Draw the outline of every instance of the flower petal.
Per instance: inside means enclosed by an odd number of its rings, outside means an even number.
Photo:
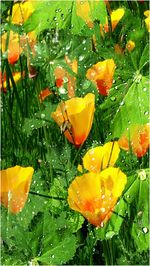
[[[1,171],[1,201],[4,206],[9,209],[9,211],[13,213],[17,213],[21,211],[24,206],[27,199],[32,177],[34,170],[32,167],[27,167],[15,166]]]
[[[93,118],[95,109],[94,104],[95,106],[95,95],[91,93],[89,93],[83,98],[76,97],[72,98],[69,100],[58,105],[56,111],[51,114],[52,117],[57,123],[60,127],[64,127],[65,124],[66,126],[65,130],[64,128],[64,133],[66,137],[67,137],[69,141],[78,147],[82,144],[83,144],[86,139],[87,138],[92,126]]]
[[[77,176],[73,181],[69,187],[68,192],[68,201],[70,208],[81,213],[90,223],[96,226],[101,226],[105,222],[107,222],[111,215],[114,207],[126,184],[127,178],[125,174],[118,168],[109,167],[101,172],[102,173],[97,174],[90,172],[81,176]]]
[[[97,173],[109,166],[113,166],[117,160],[120,152],[119,146],[117,141],[113,142],[109,142],[107,143],[103,146],[98,146],[100,147],[93,148],[88,151],[83,158],[83,165],[85,169],[95,173]]]

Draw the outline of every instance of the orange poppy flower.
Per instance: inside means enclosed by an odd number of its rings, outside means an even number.
[[[24,206],[27,199],[34,170],[32,167],[28,167],[14,166],[16,167],[7,168],[6,170],[2,170],[1,173],[1,187],[0,191],[1,195],[1,203],[11,212],[15,214],[21,211]]]
[[[150,124],[146,124],[144,125],[135,125],[129,128],[129,130],[125,132],[119,140],[118,143],[120,147],[121,148],[127,151],[131,148],[134,154],[139,158],[140,158],[145,155],[150,145]]]
[[[69,98],[71,98],[75,96],[75,83],[76,79],[75,77],[70,75],[65,69],[60,66],[59,66],[55,69],[54,73],[56,81],[56,86],[59,88],[63,86],[64,84],[65,79],[67,80],[67,84],[68,94]],[[72,62],[67,56],[65,56],[65,60],[66,62],[73,72],[77,74],[77,70],[78,66],[77,64],[77,60],[74,59]]]
[[[49,88],[45,88],[47,89],[42,90],[39,95],[38,98],[39,96],[40,102],[45,101],[43,100],[49,96],[49,95],[53,94],[52,90],[51,92]]]
[[[4,91],[2,92],[6,92],[7,91],[6,87],[7,88],[6,78],[6,74],[5,72],[2,76],[2,72],[0,70],[0,89]],[[24,77],[25,73],[26,72],[20,73],[22,72],[15,72],[13,73],[12,73],[15,84],[16,83],[22,78],[20,77]],[[10,87],[12,87],[12,83],[10,78],[9,81]]]
[[[88,69],[86,76],[87,78],[95,83],[100,94],[104,95],[102,96],[107,96],[111,87],[113,82],[113,78],[115,69],[115,64],[113,59],[109,59],[99,62],[91,67],[92,68]]]
[[[146,10],[144,13],[144,14],[147,18],[143,21],[145,21],[146,27],[149,33],[150,31],[150,10]]]
[[[104,169],[110,166],[114,166],[114,165],[118,158],[120,151],[120,149],[117,141],[113,141],[115,142],[109,142],[103,145],[104,146],[100,146],[93,148],[91,148],[84,156],[82,160],[83,160],[83,168],[91,172],[98,173]],[[79,167],[79,171],[81,168],[82,167]]]
[[[56,110],[56,111],[51,114],[52,117],[60,127],[62,132],[63,132],[67,139],[77,147],[84,143],[88,136],[91,129],[94,115],[95,107],[95,95],[91,93],[89,93],[83,98],[75,97],[68,100],[59,104]]]
[[[29,45],[34,55],[34,52],[35,54],[34,47],[36,39],[36,35],[34,31],[20,36],[19,34],[15,33],[12,31],[8,32],[10,33],[4,33],[2,36],[2,42],[1,46],[2,50],[2,53],[8,53],[7,57],[10,64],[14,64],[18,61],[19,57],[23,51],[26,51],[28,46]],[[32,3],[28,2],[24,2],[26,3],[18,3],[14,4],[12,11],[12,15],[11,20],[12,24],[22,25],[29,17],[33,12],[34,10]],[[8,42],[8,47],[6,47],[7,39],[9,39]]]
[[[94,225],[103,227],[104,223],[105,223],[109,220],[111,216],[118,199],[121,195],[125,187],[127,180],[126,175],[118,168],[110,167],[97,174],[90,172],[81,176],[77,176],[72,182],[69,187],[68,192],[68,201],[70,208],[81,213],[90,223]]]
[[[1,42],[2,53],[4,53],[8,52],[8,61],[11,65],[12,64],[16,63],[19,58],[20,54],[22,53],[22,49],[20,45],[19,35],[18,34],[13,32],[13,31],[8,32],[10,33],[4,33],[2,36],[2,44]],[[9,38],[8,45],[8,51],[6,45],[7,42],[7,38]]]

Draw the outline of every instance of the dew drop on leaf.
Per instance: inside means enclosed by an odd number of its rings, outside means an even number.
[[[144,115],[148,115],[148,111],[146,111],[145,110]]]
[[[110,231],[106,233],[106,238],[108,239],[112,238],[115,234],[115,232],[114,231]]]
[[[109,99],[111,99],[111,101],[116,101],[116,97],[113,96]]]
[[[147,227],[143,227],[142,230],[144,234],[147,234],[149,230],[148,229]]]
[[[146,92],[147,90],[146,86],[144,89],[143,87],[143,91]]]

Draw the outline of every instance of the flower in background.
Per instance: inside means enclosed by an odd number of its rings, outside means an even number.
[[[150,124],[147,124],[143,125],[134,125],[130,127],[128,131],[126,130],[119,140],[118,143],[120,147],[121,148],[127,151],[129,151],[131,146],[131,148],[133,153],[139,158],[140,158],[145,155],[150,145]]]
[[[6,73],[2,74],[1,70],[0,72],[0,88],[5,94],[7,91],[7,81],[6,83],[7,78]],[[25,74],[25,72],[15,72],[13,73],[12,73],[15,84],[16,83],[21,79],[21,77],[23,78]],[[9,81],[10,87],[12,87],[12,83],[10,78]]]
[[[125,12],[124,8],[121,8],[117,9],[111,12],[110,10],[110,18],[111,22],[112,32],[114,31],[119,22],[122,18],[123,17]],[[109,29],[108,18],[106,18],[106,23],[104,25],[100,24],[100,32],[103,37],[104,37],[104,31],[105,33],[109,32]]]
[[[116,54],[121,55],[125,54],[124,53],[124,49],[118,44],[116,44],[114,45],[114,49],[116,53]]]
[[[99,3],[95,1],[95,2],[91,0],[83,0],[85,1],[76,0],[76,15],[82,18],[90,29],[91,28],[93,27],[93,22],[92,13],[94,8],[96,8],[96,4],[98,5]]]
[[[112,86],[114,73],[115,69],[115,64],[113,59],[109,59],[99,62],[91,67],[92,68],[88,69],[86,76],[87,78],[95,83],[100,94],[104,95],[102,96],[107,96],[109,92],[109,90]]]
[[[10,33],[4,33],[2,36],[1,40],[1,44],[2,54],[7,53],[8,62],[11,64],[13,64],[17,62],[19,58],[19,57],[23,50],[21,46],[20,45],[20,41],[19,36],[18,34],[13,32],[13,31],[8,32]],[[7,39],[8,41],[8,47],[7,47],[6,43],[7,45]]]
[[[56,81],[56,86],[59,88],[63,87],[66,81],[68,91],[68,95],[70,99],[71,98],[75,96],[75,85],[76,79],[75,77],[70,75],[65,69],[60,66],[56,67],[54,74]],[[72,62],[66,55],[65,57],[65,61],[72,71],[76,74],[77,74],[78,64],[77,65],[77,61],[75,58]]]
[[[39,95],[38,98],[39,96],[40,102],[45,101],[43,100],[54,93],[48,88],[47,88],[43,90],[42,90]]]
[[[144,20],[146,25],[146,27],[149,33],[150,31],[150,10],[148,10],[144,12],[144,14],[147,18]]]
[[[135,48],[135,42],[134,42],[131,40],[129,40],[126,45],[126,49],[130,52]]]
[[[21,211],[24,206],[27,199],[34,170],[32,167],[28,167],[14,166],[16,167],[7,168],[6,170],[2,170],[1,173],[1,187],[0,191],[1,195],[1,203],[11,212],[15,214]]]
[[[111,19],[112,31],[114,31],[119,22],[122,18],[123,17],[125,12],[124,8],[119,8],[119,9],[112,11],[111,15]]]
[[[83,168],[91,172],[98,173],[104,169],[110,166],[114,166],[119,156],[120,150],[117,140],[113,142],[109,142],[103,145],[104,146],[100,146],[93,148],[91,148],[84,156],[82,160],[83,160]],[[80,166],[79,169],[82,169]]]
[[[68,201],[70,208],[81,213],[90,223],[94,225],[103,227],[104,223],[105,223],[109,220],[111,216],[118,199],[121,195],[125,187],[127,180],[126,175],[118,168],[109,167],[99,173],[95,173],[91,172],[76,177],[72,182],[69,187],[68,192]]]
[[[77,147],[81,147],[79,146],[84,143],[88,136],[92,126],[95,108],[95,95],[91,93],[89,93],[83,98],[75,97],[68,100],[59,104],[55,112],[52,113],[51,116],[60,127],[62,132],[63,132],[67,139]]]
[[[20,35],[10,30],[10,32],[4,33],[2,36],[2,44],[1,42],[2,54],[7,53],[8,62],[11,64],[15,64],[18,60],[22,52],[29,50],[27,49],[29,46],[34,55],[35,51],[34,50],[34,46],[36,42],[36,35],[34,31],[27,34]],[[26,21],[33,12],[34,10],[32,3],[28,2],[24,2],[26,3],[17,3],[13,5],[12,11],[11,22],[12,24],[21,25]],[[8,18],[6,19],[9,19],[9,15]]]

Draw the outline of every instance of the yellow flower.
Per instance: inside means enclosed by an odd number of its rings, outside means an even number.
[[[92,148],[84,155],[83,160],[83,165],[86,170],[96,173],[98,173],[104,169],[110,166],[114,166],[114,165],[118,158],[120,150],[119,146],[117,141],[113,142],[109,142],[102,146],[97,146],[99,147]],[[81,169],[81,168],[82,167],[78,168]]]
[[[7,77],[6,73],[5,72],[2,76],[2,72],[0,70],[0,89],[3,89],[4,92],[6,92],[7,82],[6,83]],[[26,72],[15,72],[13,73],[12,73],[15,84],[16,83],[20,80],[21,77],[24,77],[25,73]],[[12,87],[12,83],[10,78],[9,81],[10,87]]]
[[[124,8],[119,8],[111,12],[110,19],[111,19],[111,23],[112,31],[114,31],[117,25],[124,15],[125,11]],[[102,36],[104,35],[103,31],[103,27],[104,25],[104,31],[107,32],[109,31],[108,19],[106,17],[106,21],[105,25],[100,24],[100,31]]]
[[[150,10],[148,10],[144,12],[144,14],[147,18],[144,20],[147,28],[148,32],[150,32]]]
[[[76,146],[78,147],[82,144],[84,143],[88,136],[91,129],[94,115],[95,107],[95,95],[91,93],[89,93],[83,98],[75,97],[68,100],[59,104],[56,110],[56,111],[51,114],[52,117],[60,127],[62,132],[63,132],[67,139]]]
[[[107,96],[111,87],[113,82],[113,78],[115,69],[115,64],[113,59],[109,59],[99,62],[91,67],[92,68],[88,69],[86,76],[87,78],[95,83],[100,94]]]
[[[120,9],[114,10],[111,14],[111,20],[112,30],[113,32],[119,22],[122,18],[124,16],[125,10],[122,8],[118,8]]]
[[[0,191],[1,195],[1,203],[11,212],[15,214],[21,211],[24,206],[27,199],[34,170],[32,167],[28,167],[14,166],[16,167],[7,168],[6,170],[2,170],[1,173],[1,187]]]
[[[72,182],[69,187],[68,192],[68,201],[70,208],[81,213],[90,223],[96,226],[103,226],[105,222],[107,222],[111,216],[111,215],[119,197],[120,197],[125,187],[127,180],[126,175],[118,168],[110,167],[97,174],[90,172],[81,176],[77,176]]]
[[[13,24],[22,25],[31,15],[34,11],[33,3],[29,1],[27,1],[23,3],[17,3],[13,5],[12,12],[12,17],[11,21]]]
[[[88,27],[92,28],[93,26],[93,22],[92,13],[94,8],[96,8],[95,5],[98,4],[99,4],[97,0],[97,2],[92,0],[87,0],[79,1],[81,0],[76,0],[76,15],[80,17],[87,23]]]
[[[129,40],[126,45],[126,49],[130,52],[135,48],[135,42],[134,42],[131,40]]]
[[[27,34],[20,35],[12,31],[9,32],[2,35],[2,45],[1,43],[2,53],[8,52],[8,61],[11,65],[17,62],[22,52],[27,50],[28,44],[34,54],[34,46],[36,42],[36,36],[35,31],[30,32]],[[29,17],[33,12],[34,11],[33,4],[27,1],[28,2],[22,3],[17,3],[13,5],[11,20],[12,24],[22,25]],[[9,37],[8,43],[8,47],[6,47],[7,40]],[[10,17],[6,18],[9,19],[9,18]]]

